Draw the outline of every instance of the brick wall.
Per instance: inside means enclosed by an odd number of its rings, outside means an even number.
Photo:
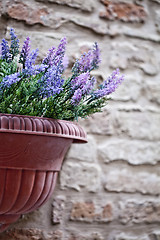
[[[40,209],[23,217],[16,223],[12,225],[8,231],[0,235],[1,240],[31,240],[137,240],[160,240],[160,110],[159,106],[160,100],[160,0],[154,0],[117,0],[113,1],[101,0],[0,0],[0,31],[1,37],[8,37],[10,27],[14,27],[22,42],[26,36],[30,36],[32,40],[32,48],[40,48],[40,59],[51,45],[57,45],[61,37],[66,36],[68,40],[67,54],[71,65],[74,59],[91,46],[94,41],[98,42],[102,51],[102,63],[100,69],[96,70],[95,74],[99,82],[116,67],[120,67],[121,71],[125,73],[126,79],[124,83],[112,97],[113,98],[103,111],[86,120],[80,120],[80,124],[87,130],[89,142],[85,145],[73,145],[67,155],[53,197]]]

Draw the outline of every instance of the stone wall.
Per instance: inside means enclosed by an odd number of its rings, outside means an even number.
[[[160,0],[117,0],[113,1],[101,0],[0,0],[0,30],[1,38],[8,37],[10,27],[14,27],[22,43],[27,35],[32,38],[32,48],[40,48],[40,59],[51,45],[57,45],[60,39],[65,35],[68,40],[68,47],[67,52],[71,66],[74,59],[91,46],[94,41],[98,42],[101,49],[102,60],[101,67],[94,72],[99,82],[107,76],[114,69],[118,67],[126,74],[126,80],[112,97],[112,99],[102,113],[98,113],[86,120],[80,120],[80,124],[85,128],[88,134],[88,143],[83,145],[73,145],[67,155],[60,174],[54,195],[41,209],[22,217],[17,223],[13,224],[7,232],[0,234],[0,239],[5,240],[31,240],[137,240],[160,240],[160,128],[160,40]]]

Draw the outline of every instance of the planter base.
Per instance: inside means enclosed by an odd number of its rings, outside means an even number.
[[[13,214],[15,215],[10,214],[8,215],[0,215],[0,232],[2,232],[7,229],[10,224],[15,222],[19,219],[20,215],[21,214]]]
[[[58,173],[51,171],[47,171],[16,169],[0,169],[0,183],[1,181],[0,190],[0,200],[1,198],[0,207],[0,231],[4,231],[8,226],[10,224],[14,222],[19,218],[21,214],[28,213],[36,209],[46,202],[52,194],[54,190]]]

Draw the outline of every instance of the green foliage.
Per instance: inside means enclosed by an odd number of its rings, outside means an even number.
[[[25,78],[21,81],[13,84],[11,88],[6,88],[0,96],[0,112],[4,113],[15,114],[27,115],[34,116],[42,116],[57,119],[74,120],[79,118],[77,117],[85,118],[90,115],[96,112],[101,112],[103,107],[108,99],[105,98],[97,99],[94,101],[89,102],[86,98],[82,98],[78,105],[72,105],[70,100],[73,95],[70,92],[69,84],[71,79],[67,79],[64,84],[64,91],[60,92],[60,94],[56,94],[47,98],[41,98],[39,94],[39,90],[38,81],[43,74],[41,73],[37,75],[26,79]],[[13,74],[17,71],[17,66],[15,62],[10,63],[0,60],[0,83],[5,76]]]

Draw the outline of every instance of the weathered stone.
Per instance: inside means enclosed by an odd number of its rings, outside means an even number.
[[[92,20],[85,17],[81,17],[76,15],[77,16],[71,16],[69,17],[69,21],[72,22],[77,25],[81,27],[87,28],[88,30],[92,30],[94,32],[98,34],[105,35],[105,34],[109,34],[109,30],[107,24],[107,23],[99,21],[96,19],[95,21],[94,17]]]
[[[158,43],[160,42],[160,37],[155,30],[155,26],[152,22],[152,26],[150,22],[148,22],[143,25],[141,25],[141,27],[136,28],[131,28],[130,25],[126,24],[123,24],[123,25],[116,21],[117,22],[106,21],[107,25],[107,30],[108,30],[106,34],[107,34],[114,37],[124,35],[125,37],[129,37],[130,40],[137,39],[138,37],[139,41],[139,44],[141,44],[143,40],[148,40],[153,42]],[[148,32],[148,27],[151,30],[149,31]],[[119,51],[118,52],[119,54]]]
[[[121,233],[120,234],[116,234],[116,237],[115,235],[114,240],[149,240],[148,236],[143,234],[144,235],[134,235],[134,236],[130,234],[129,236],[129,234]]]
[[[124,134],[135,139],[152,140],[160,140],[160,132],[156,130],[159,129],[160,123],[160,115],[159,113],[141,112],[125,112],[121,111],[123,112],[116,112],[115,117],[114,125],[117,132],[117,134],[121,134],[122,135]]]
[[[101,0],[101,1],[106,7],[106,11],[100,13],[100,17],[105,18],[108,20],[118,20],[116,19],[126,22],[143,22],[146,20],[147,14],[146,10],[141,6],[135,4],[122,2],[116,1],[115,2],[107,0]]]
[[[158,162],[160,161],[160,142],[148,142],[144,141],[128,140],[117,139],[116,141],[114,140],[108,140],[104,143],[98,146],[98,152],[99,156],[103,161],[107,163],[112,161],[121,160],[122,160],[134,165],[145,164],[149,164],[154,165]]]
[[[47,0],[48,2],[55,3],[62,5],[69,6],[71,7],[80,9],[85,11],[92,12],[94,8],[95,5],[93,1],[92,0],[88,0],[87,2],[84,0],[78,1],[80,0]],[[43,0],[37,0],[35,1],[44,2],[44,0]]]
[[[141,90],[142,86],[140,76],[139,77],[136,73],[132,75],[127,74],[125,77],[125,81],[119,86],[115,93],[112,94],[112,99],[118,101],[133,101],[135,102],[140,98],[141,94]]]
[[[159,3],[160,5],[160,0],[150,0],[153,2]]]
[[[145,71],[143,72],[149,75],[156,75],[158,72],[158,65],[157,58],[155,53],[155,49],[154,49],[150,46],[146,44],[142,46],[138,46],[129,42],[113,42],[112,45],[112,49],[110,61],[110,67],[115,68],[119,67],[123,69],[126,69],[131,67],[135,67]]]
[[[98,164],[80,163],[78,163],[66,161],[63,166],[60,176],[60,184],[62,189],[67,188],[72,188],[78,191],[80,191],[82,187],[86,189],[90,192],[95,192],[99,191],[101,186],[100,182],[101,170]]]
[[[125,168],[126,169],[116,169],[108,171],[108,172],[105,176],[105,188],[107,191],[114,192],[124,192],[133,193],[138,192],[144,194],[156,195],[160,194],[160,178],[157,174],[153,174],[142,171],[135,174],[134,169],[129,170]]]
[[[106,204],[105,206],[101,206],[100,210],[98,205],[97,207],[93,202],[77,202],[73,204],[70,216],[70,220],[88,222],[108,222],[112,221],[113,217],[112,211],[112,207],[110,203]]]
[[[160,240],[160,232],[158,231],[154,231],[153,233],[149,234],[150,239],[153,240]]]
[[[104,110],[102,113],[96,113],[92,116],[85,120],[85,121],[83,120],[79,121],[83,123],[83,125],[88,133],[102,135],[108,136],[113,135],[114,131],[114,130],[110,116],[110,113]]]
[[[61,222],[63,218],[63,214],[65,205],[65,197],[63,196],[57,196],[59,197],[55,197],[55,198],[52,205],[53,205],[52,218],[53,225],[54,224],[62,223]]]
[[[160,11],[158,8],[155,12],[156,20],[155,25],[156,23],[157,30],[160,34]]]
[[[96,232],[90,234],[88,233],[84,234],[86,235],[82,234],[71,234],[71,237],[67,240],[104,240],[104,239],[100,233]]]
[[[52,240],[62,240],[62,233],[61,231],[57,231],[46,233],[48,232],[39,229],[31,228],[26,229],[22,229],[14,228],[16,229],[12,229],[6,232],[5,235],[1,235],[0,238],[0,240],[12,240],[10,239],[19,240]]]
[[[1,18],[3,7],[2,6],[2,2],[0,2],[0,16]]]
[[[128,201],[126,201],[120,202],[120,211],[119,218],[120,222],[124,224],[131,223],[149,223],[147,224],[156,223],[160,223],[160,202],[156,201],[147,201],[139,202],[132,200]]]
[[[146,97],[147,98],[152,102],[155,103],[160,104],[160,97],[159,99],[160,91],[160,82],[157,81],[157,83],[152,81],[153,82],[148,82],[145,87],[144,89]]]
[[[6,10],[6,15],[7,13],[8,17],[18,20],[24,21],[28,24],[32,25],[37,23],[41,24],[45,26],[48,25],[46,22],[48,19],[48,17],[49,13],[47,8],[45,7],[40,8],[34,7],[36,8],[30,7],[30,6],[26,4],[21,1],[18,1],[11,4],[9,4]]]
[[[93,137],[88,135],[87,137],[88,143],[84,144],[72,144],[72,145],[67,155],[67,158],[80,160],[83,161],[92,162],[96,162],[97,156],[97,148],[95,139]]]

